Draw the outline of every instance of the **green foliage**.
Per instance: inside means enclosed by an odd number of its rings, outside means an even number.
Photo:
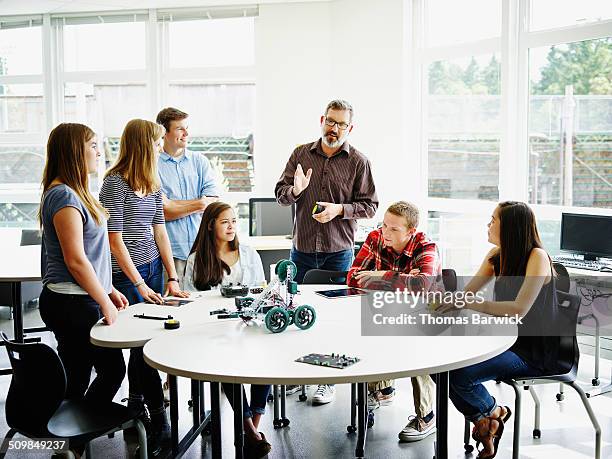
[[[539,82],[531,82],[532,94],[551,95],[564,95],[566,85],[573,85],[574,95],[581,95],[593,94],[602,95],[612,95],[612,38],[601,39],[570,43],[551,47],[547,57],[547,62],[541,72],[541,78]]]
[[[494,54],[488,64],[482,69],[474,57],[472,57],[469,63],[464,69],[458,64],[441,61],[434,62],[430,65],[429,72],[429,94],[446,95],[500,95],[500,64]]]

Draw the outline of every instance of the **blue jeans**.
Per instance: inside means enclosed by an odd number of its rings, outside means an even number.
[[[142,278],[151,289],[158,293],[163,294],[163,269],[161,257],[159,257],[150,262],[140,265],[136,267]],[[144,301],[137,288],[133,286],[132,281],[121,271],[113,273],[113,285],[122,293],[126,296],[130,305],[140,303]]]
[[[305,275],[308,270],[315,269],[320,269],[336,271],[348,271],[352,264],[354,256],[354,252],[352,248],[337,252],[327,253],[309,253],[301,252],[292,247],[290,254],[290,259],[296,264],[297,270],[295,282],[302,283]]]
[[[130,397],[135,400],[143,398],[150,411],[163,408],[163,391],[158,371],[145,363],[143,355],[143,348],[130,348],[130,356],[128,366],[128,376]],[[142,278],[149,287],[156,292],[163,294],[163,273],[161,256],[154,260],[136,267]],[[144,302],[142,297],[130,279],[122,272],[113,273],[113,286],[127,297],[129,305]]]
[[[496,399],[491,396],[482,383],[491,380],[503,380],[521,376],[536,376],[541,372],[529,365],[519,356],[510,350],[486,361],[449,372],[449,395],[453,404],[465,417],[468,421],[475,422],[482,418],[490,416],[497,407]]]
[[[242,395],[243,393],[243,414],[244,418],[252,418],[254,413],[262,415],[264,414],[268,396],[271,386],[269,385],[258,385],[252,384],[250,390],[251,399],[250,406],[246,398],[246,394],[243,387]],[[234,404],[233,401],[233,392],[234,384],[228,383],[222,383],[223,389],[227,397],[229,402],[233,409]]]

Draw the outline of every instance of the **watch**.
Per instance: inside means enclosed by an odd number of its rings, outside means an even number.
[[[176,278],[170,277],[167,280],[167,282],[171,282],[173,281],[178,283],[180,281]]]

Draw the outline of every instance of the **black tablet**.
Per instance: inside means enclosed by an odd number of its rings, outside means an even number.
[[[366,295],[367,291],[358,288],[350,287],[348,288],[335,289],[331,290],[317,291],[315,293],[324,297],[333,299],[334,298],[340,298],[352,296]]]

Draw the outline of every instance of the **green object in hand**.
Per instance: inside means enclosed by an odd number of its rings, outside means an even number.
[[[325,207],[319,204],[315,203],[314,207],[313,205],[312,213],[313,215],[316,214],[323,212],[325,209]]]

